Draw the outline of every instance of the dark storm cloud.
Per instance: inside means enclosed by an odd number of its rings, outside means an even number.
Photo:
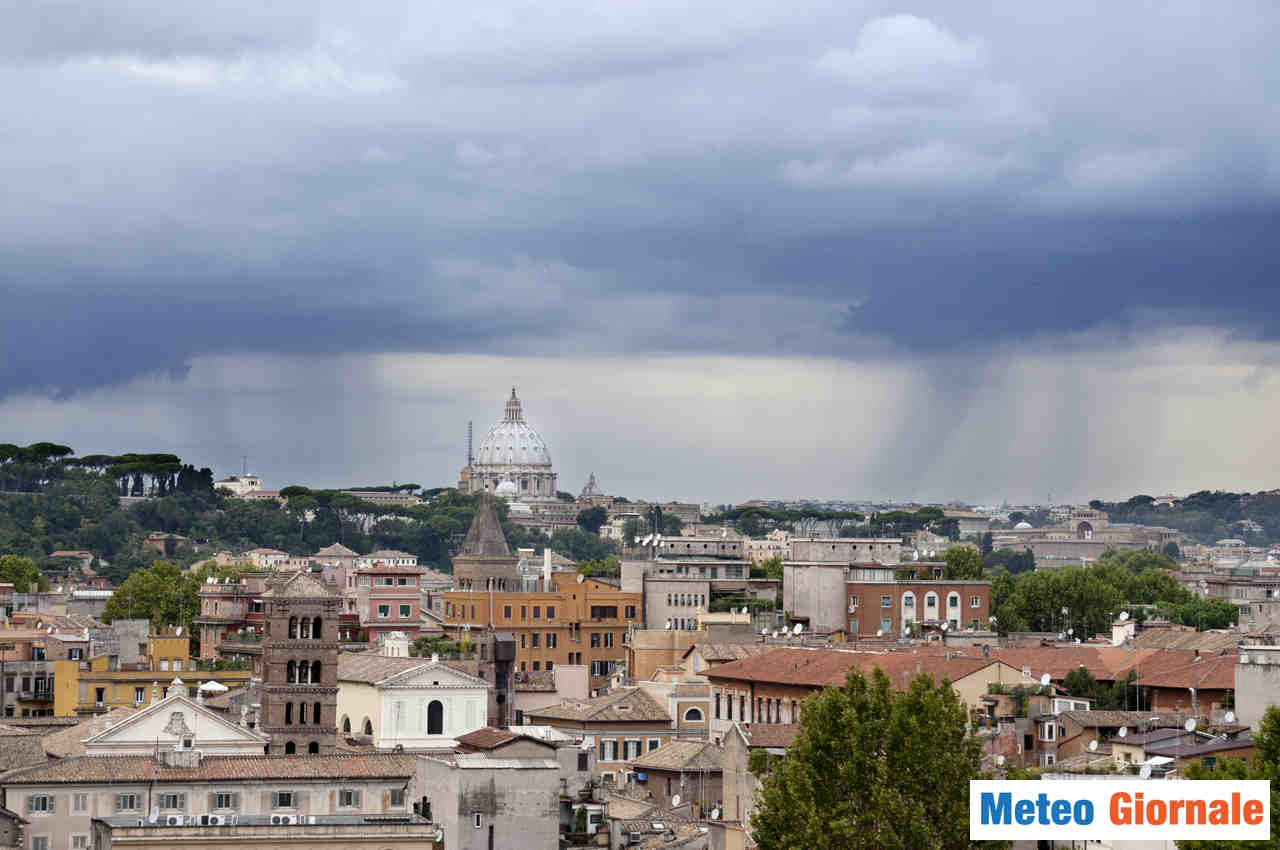
[[[458,5],[251,3],[24,4],[9,9],[0,39],[0,178],[7,189],[0,198],[0,392],[75,392],[153,372],[179,374],[200,354],[375,352],[622,354],[688,353],[895,359],[957,350],[984,356],[1011,342],[1054,348],[1056,336],[1094,330],[1129,340],[1133,330],[1192,323],[1274,338],[1277,201],[1280,188],[1280,120],[1270,97],[1280,66],[1270,47],[1279,16],[1269,5],[1242,5],[1208,22],[1199,4],[1169,3],[1157,15],[1106,5],[959,13],[952,4],[924,3],[907,15],[885,4],[743,2],[719,11],[670,1],[558,7],[515,1]]]

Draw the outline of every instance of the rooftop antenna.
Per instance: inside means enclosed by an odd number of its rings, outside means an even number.
[[[473,454],[473,421],[469,420],[467,427],[467,466],[472,468],[474,459]]]

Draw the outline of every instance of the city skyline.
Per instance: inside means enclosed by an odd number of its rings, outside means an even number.
[[[767,494],[891,496],[978,502],[1119,498],[1139,492],[1274,487],[1280,351],[1274,325],[1280,159],[1270,87],[1280,12],[1258,5],[1213,15],[1194,3],[1168,3],[1157,17],[1131,7],[960,9],[951,4],[737,3],[731,11],[667,3],[585,4],[551,20],[531,3],[501,1],[439,13],[393,3],[355,17],[346,6],[306,3],[201,7],[138,1],[104,21],[86,9],[15,9],[0,40],[0,89],[18,120],[7,122],[0,229],[0,423],[5,441],[59,440],[86,451],[169,450],[232,473],[245,453],[270,481],[344,485],[413,476],[438,485],[456,481],[468,419],[488,425],[514,382],[572,491],[594,470],[606,488],[622,495],[734,501]]]

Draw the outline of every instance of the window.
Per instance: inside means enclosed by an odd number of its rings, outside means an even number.
[[[981,607],[981,597],[976,595],[972,596],[970,601],[971,607],[976,609]]]
[[[658,749],[660,745],[660,739],[656,738],[650,738],[647,742],[647,750],[651,752]]]
[[[145,700],[145,687],[138,686],[134,688],[133,702],[135,706],[141,705]]]
[[[88,793],[76,793],[72,795],[73,799],[72,803],[74,812],[86,812],[88,809]]]
[[[909,593],[904,595],[903,600],[903,608],[914,608],[914,596]]]
[[[380,618],[389,618],[390,610],[389,604],[379,604],[377,611],[377,616]]]
[[[545,670],[550,671],[553,669],[553,661],[548,659],[545,663]]]
[[[100,706],[105,702],[105,688],[101,687],[97,687],[95,690],[95,703]]]
[[[579,751],[577,755],[577,770],[580,772],[586,772],[589,768],[589,757],[587,753]]]
[[[539,648],[540,644],[541,634],[536,632],[531,634],[531,648]]]
[[[521,620],[527,619],[527,606],[522,605],[520,609],[521,613],[520,616]]]
[[[684,715],[684,720],[687,722],[702,722],[704,718],[701,710],[697,708],[688,708]]]
[[[392,788],[390,792],[389,806],[395,808],[402,808],[405,806],[406,794],[404,788]]]
[[[891,619],[886,618],[881,620],[880,627],[881,632],[885,635],[889,635],[892,631],[892,623]]]
[[[614,638],[615,637],[613,633],[604,633],[604,648],[614,648]]]
[[[629,739],[624,742],[624,760],[628,760],[638,758],[641,754],[642,741],[638,739]]]
[[[527,638],[525,633],[521,633],[521,642],[520,640],[521,649],[527,648],[526,644]]]
[[[119,812],[126,811],[134,811],[138,810],[139,806],[138,802],[139,798],[137,794],[129,793],[115,794],[115,810]]]
[[[713,712],[713,716],[716,720],[721,718],[721,695],[717,692],[714,696]]]
[[[211,808],[218,810],[233,810],[237,808],[236,803],[236,794],[225,792],[211,794]]]
[[[547,606],[546,611],[546,616],[549,621],[555,618],[555,606]]]
[[[617,740],[601,740],[599,744],[599,761],[617,761]]]
[[[272,808],[296,808],[298,803],[297,792],[289,791],[277,791],[272,793]]]
[[[474,828],[478,829],[482,829],[482,813],[478,812],[473,812],[473,824]]]
[[[89,834],[77,834],[72,836],[72,840],[71,844],[72,850],[86,850],[89,846]]]
[[[850,598],[850,602],[849,606],[851,611],[856,610],[859,604],[860,597],[857,595],[852,595]]]
[[[590,634],[590,647],[594,649],[596,648],[600,648],[601,644],[601,634],[594,632]]]
[[[948,604],[949,608],[958,608],[960,604],[960,597],[956,594],[951,594],[948,598]]]
[[[504,605],[504,611],[503,615],[505,619],[510,620],[512,616],[512,606],[508,605]]]
[[[339,791],[338,800],[338,806],[341,808],[358,808],[361,804],[361,792],[357,790],[350,790],[344,789]]]
[[[541,606],[536,604],[533,608],[533,619],[537,620],[541,618]]]
[[[746,711],[745,694],[739,694],[738,699],[738,717],[740,721],[746,721]]]
[[[160,670],[165,672],[169,671],[169,663],[168,659],[162,659],[160,662]]]
[[[26,810],[28,814],[38,814],[53,813],[55,810],[55,801],[53,795],[33,795],[27,797],[27,803]]]
[[[532,670],[537,673],[541,669],[539,660],[534,660],[532,663]]]
[[[546,633],[546,647],[549,649],[555,649],[557,646],[557,635],[554,633]]]
[[[33,850],[49,850],[49,836],[33,836],[31,846]]]
[[[851,634],[855,635],[859,634],[859,619],[851,619],[849,622],[849,630]]]
[[[925,603],[927,608],[936,608],[938,603],[937,602],[937,596],[933,593],[929,593],[926,597]]]
[[[636,616],[636,606],[625,606],[625,617],[628,619],[634,619]]]
[[[400,619],[409,619],[411,616],[411,605],[407,604],[401,604],[399,607],[399,615]]]
[[[163,793],[158,795],[159,803],[159,807],[163,810],[185,810],[186,800],[186,795],[182,793]]]
[[[891,607],[892,603],[892,599],[890,595],[881,595],[881,608],[887,608]]]

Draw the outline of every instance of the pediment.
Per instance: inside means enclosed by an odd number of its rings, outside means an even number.
[[[410,688],[459,687],[464,688],[489,687],[489,682],[482,678],[465,673],[440,662],[427,662],[424,666],[413,668],[386,678],[376,684],[380,687]]]
[[[111,727],[89,737],[84,744],[91,756],[96,748],[106,753],[133,746],[149,747],[178,744],[185,738],[192,738],[197,748],[209,744],[224,746],[244,745],[261,747],[268,738],[255,731],[242,727],[216,712],[183,695],[175,695],[148,706]]]

